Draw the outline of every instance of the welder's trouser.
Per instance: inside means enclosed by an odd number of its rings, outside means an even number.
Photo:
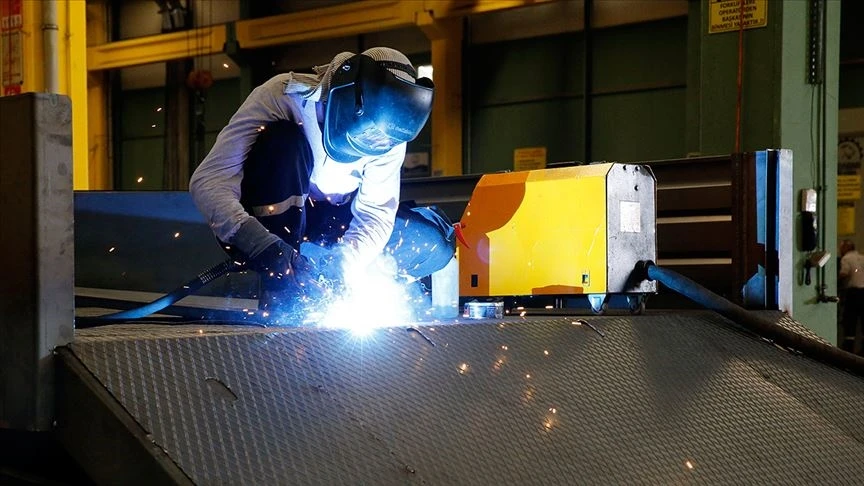
[[[311,149],[301,127],[290,121],[278,121],[271,123],[261,131],[246,160],[241,187],[241,204],[269,230],[297,249],[305,236],[311,242],[333,244],[342,236],[352,220],[350,201],[340,206],[330,204],[325,201],[304,202],[303,195],[309,193],[313,162]],[[425,277],[447,265],[455,252],[455,236],[453,227],[445,215],[434,207],[414,207],[409,203],[402,203],[398,208],[393,232],[385,250],[393,256],[400,271],[416,278]]]

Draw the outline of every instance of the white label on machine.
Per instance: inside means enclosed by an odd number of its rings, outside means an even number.
[[[641,207],[640,202],[620,201],[619,205],[620,227],[620,232],[626,232],[637,233],[641,232],[641,224],[640,220],[641,212]]]

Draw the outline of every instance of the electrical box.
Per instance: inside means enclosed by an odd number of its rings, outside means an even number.
[[[656,282],[630,282],[631,272],[639,260],[656,260],[656,182],[649,167],[636,164],[604,163],[590,165],[483,175],[475,188],[461,220],[461,227],[465,244],[459,248],[460,295],[464,297],[492,297],[554,295],[587,295],[597,309],[612,294],[625,294],[637,297],[656,292]]]

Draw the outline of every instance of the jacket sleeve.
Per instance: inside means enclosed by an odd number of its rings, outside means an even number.
[[[278,120],[292,120],[297,118],[294,102],[291,97],[283,94],[285,75],[277,75],[253,90],[219,134],[212,149],[192,175],[190,182],[190,191],[194,202],[218,238],[229,243],[242,224],[255,219],[244,210],[240,202],[243,164],[260,131],[270,122]],[[274,240],[279,238],[272,234]]]
[[[406,144],[401,144],[389,152],[365,165],[358,192],[352,203],[352,221],[343,237],[342,243],[347,246],[353,258],[360,264],[368,264],[384,249],[392,233],[400,196],[401,168],[405,156]]]

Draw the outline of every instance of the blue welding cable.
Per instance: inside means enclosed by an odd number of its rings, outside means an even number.
[[[90,317],[76,321],[76,327],[80,328],[120,321],[143,318],[162,310],[185,297],[193,294],[210,282],[228,273],[236,264],[230,260],[226,260],[203,271],[193,279],[162,297],[140,307],[99,316]]]
[[[778,345],[794,350],[811,358],[864,377],[864,358],[818,340],[803,335],[779,325],[770,319],[753,311],[749,311],[714,293],[692,280],[671,270],[658,266],[649,260],[637,264],[634,274],[638,278],[656,281],[696,303],[716,312],[762,337],[771,341]]]

